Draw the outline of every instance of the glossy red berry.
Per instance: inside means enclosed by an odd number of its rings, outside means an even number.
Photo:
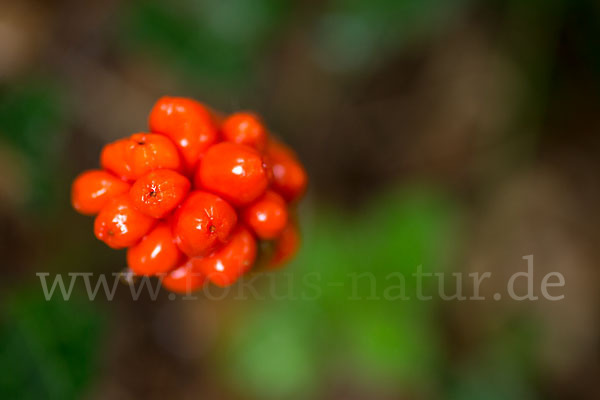
[[[156,220],[136,210],[131,203],[128,194],[124,193],[112,199],[101,209],[94,222],[94,231],[97,238],[102,241],[112,248],[118,249],[132,246],[138,242],[153,226]]]
[[[121,139],[107,145],[103,149],[101,155],[101,166],[105,169],[110,171],[125,180],[133,181],[137,179],[141,176],[155,169],[164,168],[176,170],[181,170],[181,161],[177,149],[170,139],[162,135],[147,133],[137,133],[127,138]]]
[[[168,272],[174,269],[181,260],[183,255],[177,246],[171,231],[171,228],[166,222],[160,223],[136,244],[128,249],[127,254],[127,262],[130,269],[137,275],[154,275]]]
[[[234,209],[223,199],[211,193],[203,191],[193,191],[177,211],[175,215],[173,228],[177,243],[180,249],[190,257],[201,256],[208,254],[217,246],[226,242],[237,221],[237,215]]]
[[[247,145],[261,151],[265,149],[267,141],[267,131],[261,120],[256,114],[248,112],[238,112],[229,116],[223,121],[222,128],[223,139],[230,142]]]
[[[173,292],[183,294],[188,294],[203,287],[206,281],[206,276],[194,268],[192,261],[189,258],[184,264],[173,270],[165,276],[163,278],[161,282],[164,287]]]
[[[201,188],[218,194],[236,206],[242,206],[251,203],[264,193],[268,185],[268,172],[261,155],[256,149],[243,145],[227,142],[222,142],[211,147],[205,154],[203,159],[198,168],[195,178],[195,184],[197,188]]]
[[[242,215],[243,220],[247,226],[251,228],[260,239],[270,240],[278,237],[286,226],[288,221],[288,215],[287,206],[284,199],[280,195],[273,191],[267,190],[264,195],[243,210]]]
[[[289,203],[298,200],[305,192],[308,180],[306,172],[301,164],[292,150],[282,143],[271,139],[268,144],[266,152],[268,161],[273,173],[273,178],[272,185],[273,189],[282,195]]]
[[[82,214],[89,215],[93,215],[99,212],[102,207],[112,198],[128,191],[130,187],[130,185],[111,174],[105,171],[97,170],[90,170],[82,173],[75,179],[72,185],[71,196],[71,203],[75,210]]]
[[[222,287],[231,285],[252,268],[256,257],[257,249],[256,240],[248,229],[243,226],[238,226],[232,234],[228,243],[207,257],[192,260],[195,268],[205,274],[210,281],[215,284]]]
[[[269,263],[269,267],[274,268],[281,266],[290,260],[291,260],[298,250],[300,245],[300,234],[297,225],[291,221],[285,228],[275,242],[275,251]]]
[[[182,202],[189,191],[191,184],[187,178],[180,174],[174,171],[165,169],[159,169],[150,172],[138,179],[132,186],[129,192],[130,198],[134,206],[138,210],[146,214],[155,218],[162,218],[166,216],[178,205]]]
[[[218,140],[218,129],[211,113],[203,104],[192,99],[177,97],[162,97],[154,106],[149,117],[150,131],[163,134],[172,139],[179,149],[183,157],[187,171],[193,171],[203,153]]]

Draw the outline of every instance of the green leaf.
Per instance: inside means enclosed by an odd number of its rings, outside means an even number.
[[[69,301],[57,300],[45,301],[39,289],[14,293],[7,296],[0,312],[0,339],[3,344],[0,354],[0,369],[11,373],[0,374],[0,391],[4,398],[37,399],[71,399],[80,397],[90,381],[95,370],[104,323],[103,314],[91,303],[73,296]]]
[[[294,397],[306,398],[318,380],[319,372],[317,355],[315,351],[315,315],[309,315],[307,308],[301,305],[297,308],[275,303],[263,304],[237,321],[238,326],[231,330],[232,335],[223,367],[240,392],[250,391],[260,398],[284,398],[294,394]]]
[[[435,378],[441,362],[441,341],[436,324],[433,302],[384,300],[380,298],[388,282],[384,279],[390,273],[399,271],[410,274],[417,263],[444,266],[433,262],[448,256],[444,249],[454,243],[457,207],[443,192],[429,188],[417,187],[376,197],[372,204],[353,214],[347,214],[333,207],[322,207],[302,220],[302,248],[296,259],[280,272],[282,282],[271,282],[277,287],[288,284],[286,274],[292,274],[293,299],[248,302],[242,317],[234,319],[234,324],[229,330],[233,335],[224,342],[227,356],[221,367],[245,391],[249,391],[260,398],[270,397],[283,398],[297,395],[306,387],[309,391],[322,385],[329,375],[342,368],[357,380],[364,379],[393,389],[400,382],[411,384],[426,382]],[[352,281],[352,273],[369,273],[369,278]],[[308,288],[305,279],[313,273],[312,288]],[[373,288],[376,299],[370,299]]]
[[[67,118],[65,99],[65,94],[56,81],[41,77],[29,76],[25,82],[18,82],[0,92],[0,137],[25,156],[28,165],[24,175],[32,181],[27,185],[33,189],[28,203],[33,212],[47,215],[44,211],[56,206],[61,197],[58,191],[65,188],[57,188],[57,168],[65,146]]]

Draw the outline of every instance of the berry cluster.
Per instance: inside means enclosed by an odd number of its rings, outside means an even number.
[[[149,116],[150,133],[137,133],[109,144],[103,148],[100,159],[102,169],[83,172],[73,181],[71,198],[73,207],[82,214],[95,215],[94,230],[96,237],[114,249],[127,248],[127,264],[135,275],[162,276],[162,284],[171,291],[183,293],[198,289],[208,281],[220,286],[230,285],[252,268],[259,255],[269,267],[279,266],[291,258],[299,246],[299,234],[291,214],[292,207],[304,193],[307,182],[306,172],[291,149],[269,135],[262,121],[254,113],[238,112],[225,118],[193,99],[164,97],[155,104]]]

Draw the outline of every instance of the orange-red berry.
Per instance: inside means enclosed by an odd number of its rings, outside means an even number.
[[[257,150],[248,146],[229,142],[222,142],[211,147],[205,154],[203,159],[198,168],[195,178],[196,187],[205,189],[216,193],[236,206],[241,206],[249,204],[263,194],[268,185],[268,172],[261,155]]]
[[[218,245],[225,242],[236,224],[237,220],[237,214],[230,204],[221,198],[211,193],[203,191],[193,191],[177,211],[175,215],[173,229],[179,248],[190,257],[207,255]]]
[[[94,222],[94,232],[97,238],[105,243],[112,248],[118,249],[132,246],[138,242],[152,227],[156,223],[154,219],[136,210],[131,203],[128,194],[124,193],[112,199],[101,209]]]
[[[205,283],[206,279],[205,275],[193,267],[192,259],[188,259],[184,264],[173,270],[162,279],[162,285],[170,291],[182,294],[187,294],[202,288]]]
[[[129,192],[130,198],[134,206],[140,211],[155,218],[163,218],[183,201],[190,189],[191,184],[187,178],[180,174],[174,171],[166,169],[159,169],[150,172],[142,176],[133,184]]]
[[[274,191],[268,190],[260,198],[243,210],[242,217],[247,226],[250,227],[259,238],[267,240],[274,239],[279,236],[288,223],[288,215],[287,206],[284,199]]]
[[[278,267],[289,261],[294,256],[298,250],[300,245],[300,234],[297,225],[291,221],[285,228],[275,242],[275,251],[269,263],[269,267],[274,268]]]
[[[270,140],[267,146],[266,152],[269,164],[272,170],[273,178],[272,185],[273,189],[282,195],[289,203],[298,200],[305,192],[308,180],[306,172],[294,153],[291,149],[282,143],[274,140]]]
[[[127,250],[127,262],[130,269],[137,275],[154,275],[168,272],[174,269],[182,258],[182,254],[176,244],[169,225],[163,222],[159,224],[145,236],[141,240],[141,241]]]
[[[164,168],[177,170],[181,170],[181,161],[177,149],[170,139],[162,135],[147,133],[137,133],[129,137],[110,143],[103,148],[101,155],[101,164],[103,168],[112,172],[123,179],[132,181],[149,172],[155,169]]]
[[[222,287],[231,285],[252,268],[256,257],[257,249],[256,240],[248,229],[240,224],[232,234],[229,242],[209,256],[193,260],[194,268],[205,274],[210,281],[215,284]]]
[[[176,97],[162,97],[154,106],[149,117],[149,125],[152,132],[162,133],[172,139],[179,149],[183,157],[187,171],[193,171],[202,153],[218,140],[218,129],[209,109],[201,103],[191,99]]]
[[[256,114],[248,112],[238,112],[231,115],[225,119],[222,125],[222,129],[223,139],[227,141],[250,146],[255,148],[260,151],[264,150],[266,146],[268,133],[260,118]]]
[[[99,212],[104,205],[112,198],[128,191],[130,187],[130,185],[111,174],[105,171],[99,170],[90,170],[82,173],[75,179],[72,185],[71,196],[71,203],[75,210],[82,214],[89,215],[93,215]]]

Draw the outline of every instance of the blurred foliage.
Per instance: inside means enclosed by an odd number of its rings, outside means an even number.
[[[450,19],[459,13],[468,2],[467,0],[458,0],[450,2],[442,0],[376,0],[372,1],[350,0],[335,0],[328,3],[326,12],[319,16],[314,43],[317,58],[324,67],[336,71],[364,72],[364,68],[370,68],[379,64],[398,49],[414,40],[433,33],[441,27],[446,26]]]
[[[2,344],[0,354],[0,392],[5,399],[68,399],[80,397],[91,381],[96,369],[105,322],[105,316],[94,303],[73,295],[69,301],[55,298],[50,301],[45,301],[39,288],[35,287],[4,294],[3,302],[0,311],[0,340]]]
[[[311,218],[305,219],[303,248],[297,258],[272,286],[282,288],[278,292],[295,294],[291,298],[269,302],[258,301],[229,329],[233,334],[223,366],[242,391],[252,389],[257,398],[307,398],[306,391],[315,390],[338,369],[358,379],[394,388],[399,382],[417,386],[432,379],[441,362],[441,341],[434,311],[435,303],[413,300],[414,279],[410,277],[419,263],[429,272],[444,270],[452,255],[448,251],[450,233],[457,230],[457,206],[442,192],[428,188],[415,187],[399,193],[391,193],[381,196],[359,214],[348,215],[332,210],[320,210]],[[406,279],[406,293],[413,301],[381,299],[387,287],[399,284],[397,280],[387,281],[389,274],[401,273]],[[360,276],[365,272],[370,274],[366,277]]]
[[[39,216],[48,214],[48,210],[58,207],[57,200],[64,198],[64,193],[59,193],[63,188],[57,187],[59,162],[64,155],[64,143],[67,136],[67,121],[65,92],[64,88],[55,78],[44,76],[28,76],[26,80],[17,83],[0,91],[0,135],[7,144],[26,157],[29,167],[25,173],[31,181],[28,185],[33,188],[30,198],[26,200],[30,210]]]
[[[151,54],[154,61],[160,61],[175,72],[184,75],[180,78],[192,87],[235,88],[249,84],[252,68],[267,41],[275,37],[274,32],[284,25],[289,11],[290,3],[276,0],[235,0],[231,1],[209,0],[199,1],[185,0],[174,3],[153,0],[149,1],[142,0],[131,3],[123,13],[118,34],[117,43],[127,52],[142,54]]]
[[[448,368],[450,381],[447,392],[449,399],[461,400],[482,399],[497,400],[504,399],[538,399],[534,385],[536,379],[535,358],[538,351],[539,321],[521,318],[513,320],[506,324],[505,328],[491,335],[487,342],[480,345],[477,357],[473,357],[452,369]]]

